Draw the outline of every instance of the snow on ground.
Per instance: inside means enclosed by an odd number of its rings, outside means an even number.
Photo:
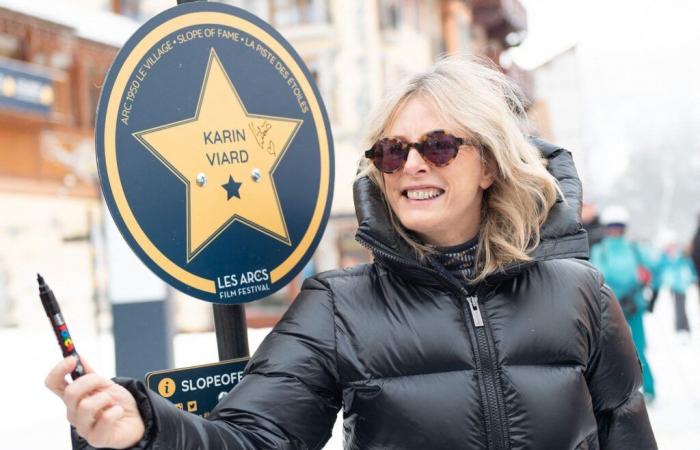
[[[42,385],[45,374],[58,359],[59,351],[47,323],[44,329],[0,329],[0,340],[4,345],[2,369],[0,373],[0,448],[7,450],[70,450],[67,424],[62,403]],[[700,371],[700,301],[696,290],[691,290],[688,300],[688,312],[694,333],[689,337],[677,335],[673,329],[673,309],[669,296],[663,292],[654,313],[645,317],[649,345],[648,356],[657,385],[657,400],[648,408],[660,449],[679,450],[697,449],[700,441],[700,390],[697,382]],[[177,367],[217,361],[216,341],[213,333],[198,334],[178,335],[174,342]],[[108,335],[97,337],[76,326],[72,332],[81,353],[102,373],[112,376],[114,371],[112,338]],[[342,449],[341,421],[337,420],[332,439],[325,449]],[[257,347],[268,331],[252,329],[249,334],[251,351]]]
[[[657,398],[648,408],[651,422],[655,432],[660,449],[681,450],[700,449],[700,390],[698,384],[700,373],[700,300],[697,289],[692,288],[687,299],[687,311],[690,321],[691,335],[677,335],[674,330],[674,317],[672,300],[667,292],[662,292],[653,314],[647,314],[645,318],[648,345],[647,356],[656,384]]]

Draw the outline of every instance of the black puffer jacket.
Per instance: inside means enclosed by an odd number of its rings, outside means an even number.
[[[305,282],[300,295],[251,360],[244,380],[219,405],[209,421],[176,410],[166,401],[132,384],[150,429],[142,444],[155,449],[320,449],[328,439],[339,408],[343,408],[346,449],[652,449],[656,447],[642,396],[638,391],[642,374],[621,308],[594,268],[580,259],[587,255],[586,236],[579,225],[580,185],[569,152],[539,143],[567,198],[555,205],[542,232],[542,240],[531,263],[514,265],[469,292],[440,273],[417,263],[408,247],[391,231],[383,204],[368,179],[358,180],[355,192],[359,223],[358,239],[375,253],[376,263],[322,274]]]

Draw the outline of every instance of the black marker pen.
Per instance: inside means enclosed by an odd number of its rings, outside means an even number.
[[[77,365],[71,373],[71,378],[74,380],[85,374],[85,370],[75,349],[75,347],[53,292],[45,282],[41,275],[37,274],[37,280],[39,284],[39,291],[41,300],[46,313],[51,323],[64,357],[71,355],[76,357],[77,361]]]

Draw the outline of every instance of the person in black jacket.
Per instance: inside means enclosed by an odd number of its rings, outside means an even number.
[[[92,372],[69,384],[64,379],[76,362],[67,357],[48,374],[46,385],[66,403],[69,420],[77,429],[76,446],[152,449],[321,449],[328,439],[338,411],[342,408],[346,449],[652,449],[657,448],[640,391],[641,368],[621,308],[599,273],[587,261],[587,237],[580,224],[581,186],[569,152],[536,139],[528,141],[512,112],[522,106],[515,87],[498,71],[470,60],[450,57],[394,89],[372,122],[365,167],[355,182],[354,191],[358,223],[357,239],[374,254],[374,263],[324,273],[304,281],[301,293],[249,362],[242,380],[206,419],[180,411],[135,380],[109,380]]]
[[[698,275],[697,282],[699,290],[700,288],[700,213],[698,216],[698,226],[690,246],[690,255],[697,274]]]
[[[581,213],[582,225],[587,233],[589,245],[589,250],[604,239],[605,235],[605,227],[601,222],[597,209],[597,205],[593,202],[584,200]]]

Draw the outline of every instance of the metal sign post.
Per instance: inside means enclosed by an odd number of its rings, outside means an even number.
[[[243,305],[227,305],[213,304],[214,320],[219,359],[221,361],[249,356],[249,351],[245,311]]]
[[[178,0],[178,5],[150,19],[127,42],[118,53],[103,85],[96,122],[96,152],[102,193],[118,229],[140,260],[165,282],[191,296],[213,303],[219,358],[225,360],[249,355],[244,303],[269,296],[293,280],[310,259],[319,242],[330,213],[334,172],[333,147],[328,117],[312,77],[298,54],[273,27],[246,11],[223,3]]]

